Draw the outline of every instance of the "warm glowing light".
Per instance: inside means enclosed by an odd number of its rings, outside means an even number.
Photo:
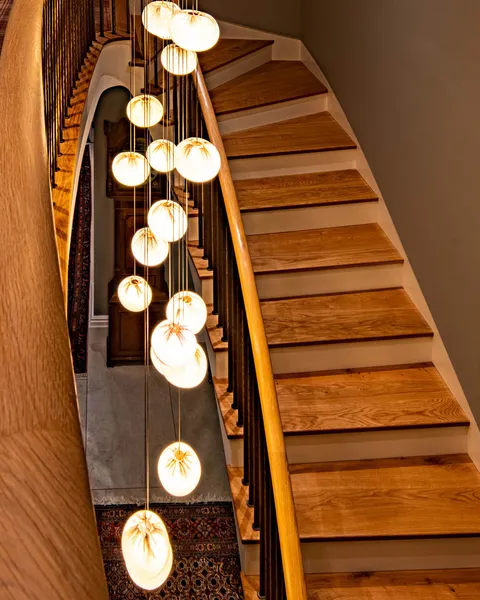
[[[142,15],[142,22],[148,32],[163,39],[171,39],[170,24],[173,17],[180,9],[177,4],[167,1],[152,1],[144,9]]]
[[[205,352],[201,346],[197,344],[196,350],[193,358],[183,365],[178,367],[169,367],[162,364],[162,371],[160,371],[171,384],[182,389],[191,389],[196,387],[201,384],[207,374],[208,364]]]
[[[187,495],[193,491],[199,483],[201,476],[201,465],[197,455],[193,449],[188,445],[182,442],[174,442],[163,451],[159,459],[158,466],[158,473],[161,482],[166,491],[175,496],[182,497]]]
[[[112,165],[112,171],[116,180],[123,185],[130,187],[141,185],[147,180],[150,174],[150,165],[143,155],[136,152],[120,152],[114,159]]]
[[[206,140],[199,138],[188,138],[180,143],[177,147],[175,153],[175,162],[178,172],[186,179],[193,182],[201,183],[210,181],[219,173],[221,162],[220,156],[215,146]]]
[[[197,344],[195,334],[189,329],[184,326],[165,320],[160,323],[154,330],[151,339],[151,345],[158,359],[167,366],[174,367],[183,365],[191,359],[195,353]]]
[[[207,310],[204,300],[197,294],[190,291],[181,291],[174,295],[170,300],[167,306],[166,313],[167,319],[174,323],[178,323],[187,327],[196,334],[202,329],[206,322],[207,316]]]
[[[159,139],[152,142],[147,148],[146,155],[151,167],[160,172],[165,173],[172,171],[175,166],[174,156],[175,154],[175,146],[171,141],[164,139]]]
[[[176,13],[172,19],[170,25],[171,36],[174,42],[184,49],[199,52],[205,51],[211,49],[219,41],[220,32],[218,24],[212,16],[204,12],[193,10],[183,10]]]
[[[136,260],[142,264],[151,267],[156,266],[164,262],[168,255],[169,249],[169,244],[164,240],[157,238],[148,227],[144,227],[136,232],[132,239],[131,249]]]
[[[150,127],[158,123],[162,119],[164,111],[161,103],[158,99],[151,95],[146,94],[142,94],[131,99],[127,105],[127,115],[130,121],[136,126],[141,128]]]
[[[148,225],[156,237],[167,241],[172,242],[179,240],[184,236],[187,229],[187,218],[184,210],[178,203],[170,200],[161,200],[154,203],[151,207],[148,213]]]
[[[136,275],[132,275],[122,280],[118,287],[118,296],[121,303],[125,308],[133,312],[140,312],[146,309],[150,305],[152,298],[152,291],[150,286],[144,278]]]
[[[161,518],[152,511],[141,510],[134,513],[127,521],[122,532],[122,551],[128,572],[135,584],[146,590],[154,590],[164,584],[170,573],[173,563],[173,554],[167,530]]]
[[[181,48],[175,44],[168,44],[163,50],[161,56],[161,61],[164,68],[173,75],[186,75],[194,71],[197,65],[197,57],[196,53]]]

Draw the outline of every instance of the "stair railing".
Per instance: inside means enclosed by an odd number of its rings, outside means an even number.
[[[204,249],[204,257],[214,274],[214,314],[218,315],[218,325],[223,328],[223,340],[228,342],[228,391],[233,393],[233,408],[238,411],[238,425],[244,428],[244,484],[249,486],[248,506],[253,507],[254,517],[253,527],[260,532],[260,596],[270,600],[306,600],[307,596],[299,536],[283,431],[269,351],[256,284],[237,198],[222,139],[209,94],[200,67],[188,80],[187,109],[190,113],[190,135],[197,135],[199,122],[202,136],[208,137],[220,153],[221,167],[218,178],[210,183],[189,188],[199,213],[199,246]]]
[[[53,221],[51,190],[51,157],[58,135],[54,127],[49,127],[46,136],[42,59],[48,62],[55,85],[45,90],[45,107],[47,115],[60,129],[65,90],[70,84],[68,69],[74,68],[76,46],[83,29],[70,29],[72,19],[80,26],[75,11],[86,17],[89,9],[86,4],[53,2],[41,0],[15,0],[9,19],[0,59],[0,129],[2,140],[0,147],[0,286],[0,446],[2,458],[0,469],[0,588],[7,597],[22,600],[34,598],[90,600],[106,600],[108,596],[90,492],[81,432]],[[57,65],[50,62],[50,52],[61,58]],[[66,28],[67,36],[53,31],[54,26]],[[50,17],[42,33],[44,9]]]

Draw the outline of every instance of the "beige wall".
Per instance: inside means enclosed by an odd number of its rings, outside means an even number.
[[[300,37],[301,27],[301,0],[200,0],[200,8],[210,13],[218,19],[271,32],[293,37]]]
[[[357,135],[386,201],[398,231],[477,420],[480,416],[480,116],[480,0],[303,0],[303,40],[331,83]]]

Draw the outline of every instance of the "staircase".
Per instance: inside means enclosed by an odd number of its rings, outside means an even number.
[[[247,236],[270,350],[287,451],[310,599],[403,600],[410,598],[467,600],[480,597],[480,475],[466,452],[469,420],[432,362],[433,331],[403,287],[406,260],[378,224],[378,197],[356,169],[357,144],[329,113],[329,90],[300,61],[272,60],[275,46],[270,40],[222,39],[217,47],[200,58],[225,145]],[[242,485],[243,437],[226,383],[228,348],[211,310],[207,322],[208,344],[240,539],[245,597],[255,599],[258,586],[259,533],[252,528],[253,510],[247,505],[248,489]],[[193,234],[189,244],[195,286],[210,306],[213,300],[213,279]],[[191,232],[198,231],[196,213],[191,213]]]

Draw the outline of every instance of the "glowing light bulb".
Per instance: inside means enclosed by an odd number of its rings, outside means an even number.
[[[189,329],[184,326],[165,320],[156,326],[152,334],[151,341],[151,345],[158,359],[166,365],[171,367],[180,366],[190,360],[195,353],[197,344],[195,334]]]
[[[215,146],[206,140],[199,138],[187,138],[178,145],[175,152],[175,162],[178,172],[186,179],[193,182],[201,183],[210,181],[219,173],[221,162],[220,156]]]
[[[174,158],[175,154],[175,146],[170,140],[160,139],[152,142],[147,148],[146,155],[151,167],[160,172],[165,173],[172,171],[175,166],[175,162]]]
[[[196,53],[181,48],[175,44],[168,44],[163,50],[161,56],[161,61],[164,68],[170,73],[174,75],[186,75],[194,71],[197,65],[197,57]]]
[[[161,103],[158,99],[151,95],[146,94],[142,94],[131,99],[127,105],[127,115],[130,121],[136,126],[141,128],[150,127],[158,123],[162,119],[164,111]]]
[[[189,445],[178,441],[165,448],[159,459],[158,466],[158,474],[161,482],[166,491],[175,496],[182,497],[191,493],[197,486],[201,477],[201,465],[198,457],[194,450]]]
[[[144,278],[136,275],[132,275],[122,280],[118,287],[118,296],[121,303],[125,308],[133,312],[140,312],[146,309],[150,305],[152,298],[152,291],[150,286]]]
[[[187,229],[187,218],[185,212],[181,206],[176,202],[168,200],[161,200],[154,203],[151,207],[148,214],[148,223],[150,228],[156,237],[167,241],[172,242],[179,240],[184,236]]]
[[[202,329],[206,322],[207,316],[207,308],[202,298],[196,293],[189,291],[181,291],[174,295],[170,300],[167,306],[166,313],[167,319],[174,323],[178,323],[187,327],[196,334]]]
[[[132,239],[131,247],[133,255],[137,261],[144,265],[151,267],[159,265],[167,258],[169,250],[169,244],[164,240],[158,239],[148,227],[144,227],[136,232]]]
[[[171,39],[170,24],[173,17],[180,9],[177,4],[167,1],[152,1],[144,9],[142,15],[142,22],[146,29],[152,34],[163,39]]]
[[[123,529],[121,542],[123,555],[128,572],[135,584],[146,590],[153,590],[159,588],[167,579],[171,571],[173,563],[173,554],[167,530],[161,518],[153,511],[140,510],[133,514],[127,521]]]
[[[161,372],[170,383],[175,386],[184,389],[191,389],[200,385],[205,378],[208,368],[208,362],[205,352],[201,346],[197,344],[196,350],[193,358],[180,367],[169,367],[163,364]]]
[[[143,184],[148,178],[150,174],[150,165],[143,155],[136,152],[120,152],[114,159],[112,165],[112,171],[116,180],[123,185],[130,187],[134,187]]]
[[[193,10],[181,10],[175,14],[170,23],[170,28],[171,36],[174,42],[184,49],[199,52],[205,51],[211,49],[219,41],[220,32],[218,24],[212,16],[204,12]]]

